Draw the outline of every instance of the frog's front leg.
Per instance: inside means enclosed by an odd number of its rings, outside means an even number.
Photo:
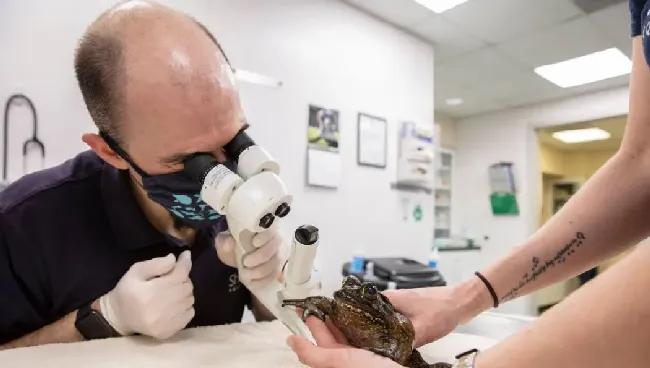
[[[329,298],[320,296],[308,297],[304,299],[284,299],[281,307],[290,306],[298,307],[303,309],[303,320],[305,323],[310,314],[325,322],[325,316],[331,314],[332,308],[332,302]]]

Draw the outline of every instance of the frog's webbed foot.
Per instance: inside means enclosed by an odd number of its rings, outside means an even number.
[[[411,368],[451,368],[453,365],[446,363],[437,363],[431,364],[427,363],[418,351],[414,349],[411,354],[406,364],[406,367]]]
[[[324,322],[326,321],[325,313],[321,310],[317,308],[314,308],[308,307],[304,309],[302,318],[303,322],[306,322],[309,316],[314,316]]]
[[[326,318],[326,315],[330,313],[330,308],[331,302],[328,298],[324,297],[309,297],[304,299],[285,299],[282,303],[282,307],[288,306],[292,306],[303,309],[303,314],[302,319],[304,323],[309,316],[314,316],[325,322]]]

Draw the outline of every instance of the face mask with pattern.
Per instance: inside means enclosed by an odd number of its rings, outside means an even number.
[[[195,228],[205,228],[213,226],[222,216],[200,198],[201,185],[195,181],[187,174],[183,170],[167,174],[149,175],[141,169],[111,137],[104,133],[99,133],[113,151],[119,155],[132,166],[135,171],[142,177],[142,186],[150,199],[164,207],[175,219],[188,226]],[[236,173],[236,164],[230,160],[224,165]]]

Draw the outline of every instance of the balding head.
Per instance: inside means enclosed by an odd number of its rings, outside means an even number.
[[[179,82],[188,77],[179,75],[188,72],[183,70],[183,57],[173,49],[184,43],[183,38],[190,43],[198,38],[205,48],[216,47],[225,61],[229,62],[218,41],[205,26],[189,16],[152,1],[139,1],[133,0],[121,2],[105,12],[88,27],[79,44],[75,57],[75,70],[80,89],[89,112],[95,123],[100,130],[121,141],[123,137],[121,127],[125,119],[126,90],[128,82],[136,82],[147,77],[147,73],[138,75],[142,70],[157,64],[172,55],[176,59],[177,65],[170,65],[181,69],[161,70],[172,80]],[[163,78],[165,75],[155,74],[155,78]],[[208,39],[211,44],[206,46]]]
[[[163,172],[179,163],[183,155],[198,152],[215,152],[215,157],[220,155],[222,146],[230,140],[242,125],[243,116],[229,63],[216,40],[205,27],[189,16],[159,4],[147,1],[125,1],[108,10],[89,26],[81,41],[75,57],[75,69],[82,94],[91,116],[100,130],[118,141],[138,165],[150,173]]]

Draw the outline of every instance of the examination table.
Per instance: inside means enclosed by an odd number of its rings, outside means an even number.
[[[122,367],[153,368],[226,367],[230,368],[249,367],[302,367],[295,355],[286,344],[285,339],[290,333],[279,321],[258,323],[242,323],[223,326],[198,328],[183,330],[167,342],[154,342],[150,339],[142,337],[134,337],[100,340],[77,343],[48,345],[37,347],[0,351],[0,367],[32,368],[30,367],[85,368]],[[462,333],[453,333],[443,339],[419,349],[427,361],[432,362],[446,361],[451,362],[455,354],[474,348],[485,349],[497,342],[494,338]]]

